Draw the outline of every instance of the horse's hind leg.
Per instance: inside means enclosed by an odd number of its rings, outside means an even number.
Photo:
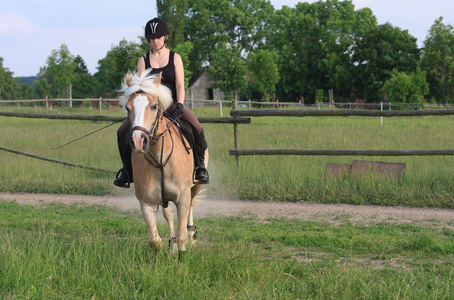
[[[146,224],[149,234],[149,240],[151,248],[155,250],[159,250],[162,249],[163,244],[161,239],[158,233],[157,226],[157,214],[158,206],[151,206],[142,202],[141,203],[141,208],[142,214]]]

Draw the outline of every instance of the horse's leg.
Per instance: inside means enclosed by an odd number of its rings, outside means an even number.
[[[157,214],[158,206],[152,206],[145,203],[141,201],[141,208],[142,214],[146,224],[149,234],[149,240],[151,248],[155,250],[159,250],[162,249],[163,244],[161,239],[158,233],[157,226]]]
[[[191,206],[190,190],[186,192],[181,194],[177,206],[177,214],[178,220],[176,236],[180,252],[184,252],[185,250],[186,244],[188,240],[188,232],[187,228],[189,211]]]
[[[175,237],[174,222],[173,224],[174,213],[173,209],[170,205],[166,208],[163,208],[163,215],[168,224],[170,235],[169,245],[171,253],[176,253],[177,249],[176,239]]]
[[[193,211],[195,204],[197,194],[199,193],[201,188],[201,184],[198,184],[191,188],[191,205],[189,210],[187,227],[188,231],[188,237],[192,244],[194,245],[195,243],[197,232],[195,225],[194,227],[193,215]]]

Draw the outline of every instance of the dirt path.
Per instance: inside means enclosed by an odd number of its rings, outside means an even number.
[[[342,204],[316,204],[303,202],[297,203],[253,202],[234,200],[219,200],[207,198],[202,195],[198,199],[194,213],[195,217],[228,216],[239,215],[256,217],[262,221],[274,217],[281,217],[320,221],[325,221],[336,224],[341,224],[346,222],[367,224],[380,222],[401,223],[415,223],[433,226],[440,229],[446,227],[454,229],[454,209],[446,209],[417,208],[397,207],[361,206]],[[0,193],[0,200],[11,201],[16,201],[21,204],[28,204],[35,205],[41,203],[47,203],[56,202],[68,204],[79,203],[116,206],[122,210],[140,210],[139,204],[134,196],[97,196],[75,195],[33,194],[20,194]]]

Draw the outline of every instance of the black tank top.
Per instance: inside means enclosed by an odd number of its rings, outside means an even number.
[[[143,56],[143,57],[145,61],[145,69],[147,69],[152,68],[152,70],[149,75],[160,74],[158,73],[162,72],[162,79],[161,83],[168,87],[171,90],[172,94],[173,102],[175,103],[177,102],[176,97],[175,73],[174,60],[174,56],[175,52],[171,51],[170,50],[169,56],[169,60],[167,65],[161,68],[153,68],[151,66],[149,58],[150,52],[147,52],[147,54]]]

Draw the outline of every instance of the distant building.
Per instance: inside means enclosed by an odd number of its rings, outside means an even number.
[[[208,72],[204,71],[195,81],[192,85],[189,86],[186,92],[186,99],[191,100],[191,99],[198,100],[224,100],[224,94],[218,89],[213,89],[210,85],[214,82],[210,78]],[[201,102],[197,104],[204,103]]]

